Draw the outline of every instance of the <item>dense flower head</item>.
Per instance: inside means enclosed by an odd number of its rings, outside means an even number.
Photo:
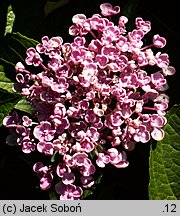
[[[55,158],[59,154],[58,161],[46,166],[41,162],[37,162],[33,168],[40,179],[40,187],[44,190],[53,187],[61,199],[79,199],[86,188],[92,187],[95,183],[94,177],[97,169],[111,165],[117,168],[123,168],[128,167],[127,152],[133,149],[138,142],[146,143],[153,139],[158,141],[164,138],[163,127],[166,123],[165,113],[168,108],[168,96],[164,93],[168,88],[166,76],[175,74],[175,68],[170,63],[168,54],[160,51],[167,43],[165,38],[157,34],[153,36],[152,44],[146,44],[144,38],[151,29],[151,23],[138,16],[135,21],[135,28],[127,33],[126,26],[129,18],[120,15],[117,25],[111,21],[111,16],[120,14],[120,6],[113,6],[109,3],[100,4],[101,13],[88,18],[83,14],[78,14],[72,17],[73,25],[69,28],[69,32],[74,38],[73,43],[64,43],[61,37],[52,37],[44,36],[36,48],[31,47],[27,51],[26,63],[32,71],[27,71],[22,63],[18,62],[16,66],[17,75],[14,90],[22,94],[29,101],[36,112],[32,118],[26,116],[20,117],[16,111],[10,116],[5,117],[3,123],[11,132],[7,139],[9,144],[14,143],[21,146],[24,153],[30,153],[36,150],[46,156]],[[33,71],[33,66],[40,67],[40,72],[36,74]],[[53,183],[54,175],[58,180]]]

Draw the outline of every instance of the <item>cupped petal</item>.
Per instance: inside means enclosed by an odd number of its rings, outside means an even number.
[[[71,184],[75,181],[75,175],[71,172],[69,173],[64,173],[62,178],[62,182],[66,185]]]
[[[157,141],[161,141],[164,137],[165,133],[162,129],[158,128],[154,128],[152,132],[151,133],[152,138]]]
[[[42,178],[40,181],[40,187],[42,190],[46,190],[50,188],[51,186],[51,184],[48,178]]]
[[[83,193],[83,191],[81,187],[77,186],[76,186],[75,190],[73,192],[73,196],[77,198],[81,196]]]

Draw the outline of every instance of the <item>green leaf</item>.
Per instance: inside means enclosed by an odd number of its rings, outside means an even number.
[[[51,158],[51,162],[54,163],[55,162],[55,158],[58,152],[59,151],[55,151]]]
[[[11,2],[11,0],[1,0],[0,3],[0,39],[4,37],[6,25],[7,22],[7,18],[8,8]]]
[[[26,49],[28,49],[30,47],[35,47],[39,42],[33,39],[21,34],[18,32],[17,33],[13,33],[12,35],[12,39],[15,41],[16,41],[20,44]]]
[[[4,78],[4,76],[11,80],[13,82],[17,81],[16,80],[16,75],[15,66],[18,62],[22,62],[24,64],[26,56],[26,50],[30,47],[35,47],[38,43],[36,40],[29,38],[19,33],[11,33],[13,34],[8,34],[1,39],[3,40],[0,40],[0,65],[3,65],[3,68],[0,69],[4,71],[0,71],[5,73],[3,74],[2,72],[1,77],[3,80]],[[4,90],[8,90],[9,92],[10,86],[11,84],[8,84],[8,87]],[[1,87],[0,88],[4,88],[5,86]]]
[[[84,190],[82,197],[81,195],[81,200],[82,200],[93,194],[93,191],[89,189],[85,189],[87,190]]]
[[[8,115],[17,103],[21,98],[22,97],[18,94],[12,93],[10,93],[7,91],[0,89],[0,126],[2,126],[2,124],[4,117]]]
[[[155,146],[151,146],[150,158],[149,163],[150,161],[150,172],[149,195],[150,200],[171,200],[180,199],[180,106],[176,105],[167,113],[167,119],[168,121],[164,128],[165,136],[163,140],[158,142]]]
[[[4,68],[1,64],[0,67],[0,88],[4,90],[8,90],[7,91],[12,93],[13,91],[12,92],[13,83],[10,79],[5,76]]]
[[[94,178],[94,184],[91,188],[87,189],[86,189],[83,191],[83,195],[81,196],[81,200],[85,199],[89,199],[87,198],[94,193],[99,185],[103,176],[103,171],[101,170],[97,170],[95,175]]]
[[[12,32],[13,24],[15,19],[15,15],[12,9],[11,4],[8,8],[7,19],[5,31],[5,36],[7,33],[11,33]]]
[[[27,101],[25,97],[24,97],[19,101],[18,102],[15,106],[14,108],[27,113],[32,114],[35,112],[35,108],[34,110],[33,108],[30,103],[30,102]]]
[[[14,33],[10,34],[7,34],[0,42],[0,62],[1,64],[4,63],[4,62],[15,66],[18,61],[22,62],[23,64],[26,57],[26,50],[30,47],[35,47],[38,43],[36,40],[29,38],[19,33]]]
[[[96,180],[95,181],[96,186],[97,185],[100,184],[101,181],[103,176],[103,172],[100,172]]]

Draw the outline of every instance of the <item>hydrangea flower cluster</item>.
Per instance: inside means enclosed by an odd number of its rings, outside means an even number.
[[[138,142],[147,143],[151,138],[158,141],[163,139],[164,135],[162,128],[166,123],[165,116],[169,99],[165,92],[168,88],[166,76],[175,74],[175,68],[169,65],[169,55],[156,50],[166,46],[166,39],[157,34],[153,36],[152,41],[149,45],[144,44],[144,38],[151,29],[151,23],[139,17],[135,19],[135,29],[129,32],[125,29],[129,19],[121,15],[116,26],[112,21],[112,15],[116,15],[121,12],[119,6],[114,7],[108,3],[100,4],[101,14],[95,14],[89,19],[83,14],[78,14],[72,17],[73,24],[69,29],[69,34],[75,37],[72,43],[63,43],[62,37],[52,37],[44,36],[41,43],[34,48],[32,47],[27,50],[26,64],[39,68],[40,72],[36,74],[25,69],[24,65],[19,61],[16,66],[17,80],[14,86],[15,91],[26,97],[36,111],[35,115],[31,117],[25,116],[21,117],[14,111],[11,116],[5,117],[3,123],[11,132],[7,139],[7,143],[21,145],[23,153],[30,153],[36,150],[50,158],[55,155],[57,159],[53,164],[49,165],[38,162],[34,165],[33,169],[37,174],[40,180],[40,189],[47,190],[52,186],[62,199],[80,199],[85,189],[90,188],[95,184],[94,176],[98,167],[103,168],[109,164],[119,168],[124,168],[128,166],[126,151],[132,150]]]

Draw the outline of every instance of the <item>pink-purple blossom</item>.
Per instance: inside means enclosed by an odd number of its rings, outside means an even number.
[[[50,169],[41,162],[38,162],[34,164],[33,168],[34,172],[36,172],[40,180],[40,187],[42,190],[46,190],[50,188],[52,183],[51,183],[53,179],[53,175],[51,174]]]
[[[29,65],[39,66],[42,61],[42,60],[39,54],[35,49],[36,48],[29,48],[26,52],[27,55],[26,60],[26,64]]]
[[[120,7],[118,6],[113,7],[110,3],[103,3],[105,4],[101,4],[100,7],[102,15],[107,16],[109,16],[117,14],[120,12]]]
[[[60,182],[56,184],[55,187],[56,192],[60,195],[60,199],[63,200],[76,200],[80,198],[83,192],[82,188],[78,186],[76,186],[72,184],[70,184],[66,185],[61,182]]]
[[[6,116],[3,120],[3,125],[7,127],[8,128],[16,127],[19,123],[19,117],[17,112],[13,112],[10,116]]]
[[[51,127],[51,124],[49,122],[45,121],[43,122],[42,122],[37,126],[34,128],[34,132],[33,133],[35,138],[39,140],[40,142],[43,141],[51,141],[54,137],[55,129],[54,131]]]
[[[151,23],[140,17],[136,18],[132,30],[127,31],[128,18],[123,15],[118,16],[117,23],[112,21],[112,16],[120,14],[120,6],[113,6],[109,3],[100,4],[100,14],[95,14],[88,18],[82,13],[73,16],[72,23],[68,33],[74,37],[71,43],[64,43],[60,36],[52,37],[44,36],[38,46],[28,48],[26,52],[27,56],[25,60],[26,65],[18,62],[15,67],[17,74],[13,90],[19,93],[27,99],[34,109],[33,115],[25,115],[20,117],[17,112],[13,112],[4,118],[3,125],[8,128],[10,133],[7,138],[7,144],[12,145],[18,145],[22,147],[22,151],[27,154],[37,150],[39,154],[43,155],[49,160],[45,166],[42,162],[35,163],[33,168],[40,180],[39,187],[43,190],[53,188],[62,200],[73,200],[80,199],[85,189],[96,185],[96,171],[109,165],[118,168],[126,168],[129,164],[126,152],[133,150],[138,142],[146,144],[152,139],[159,141],[163,139],[165,134],[163,128],[167,121],[165,117],[168,108],[169,98],[166,94],[168,87],[167,76],[175,74],[176,70],[170,63],[169,53],[162,52],[167,43],[166,39],[158,34],[155,34],[149,44],[146,39],[146,35],[151,29]],[[26,70],[26,66],[39,67],[39,72]]]

